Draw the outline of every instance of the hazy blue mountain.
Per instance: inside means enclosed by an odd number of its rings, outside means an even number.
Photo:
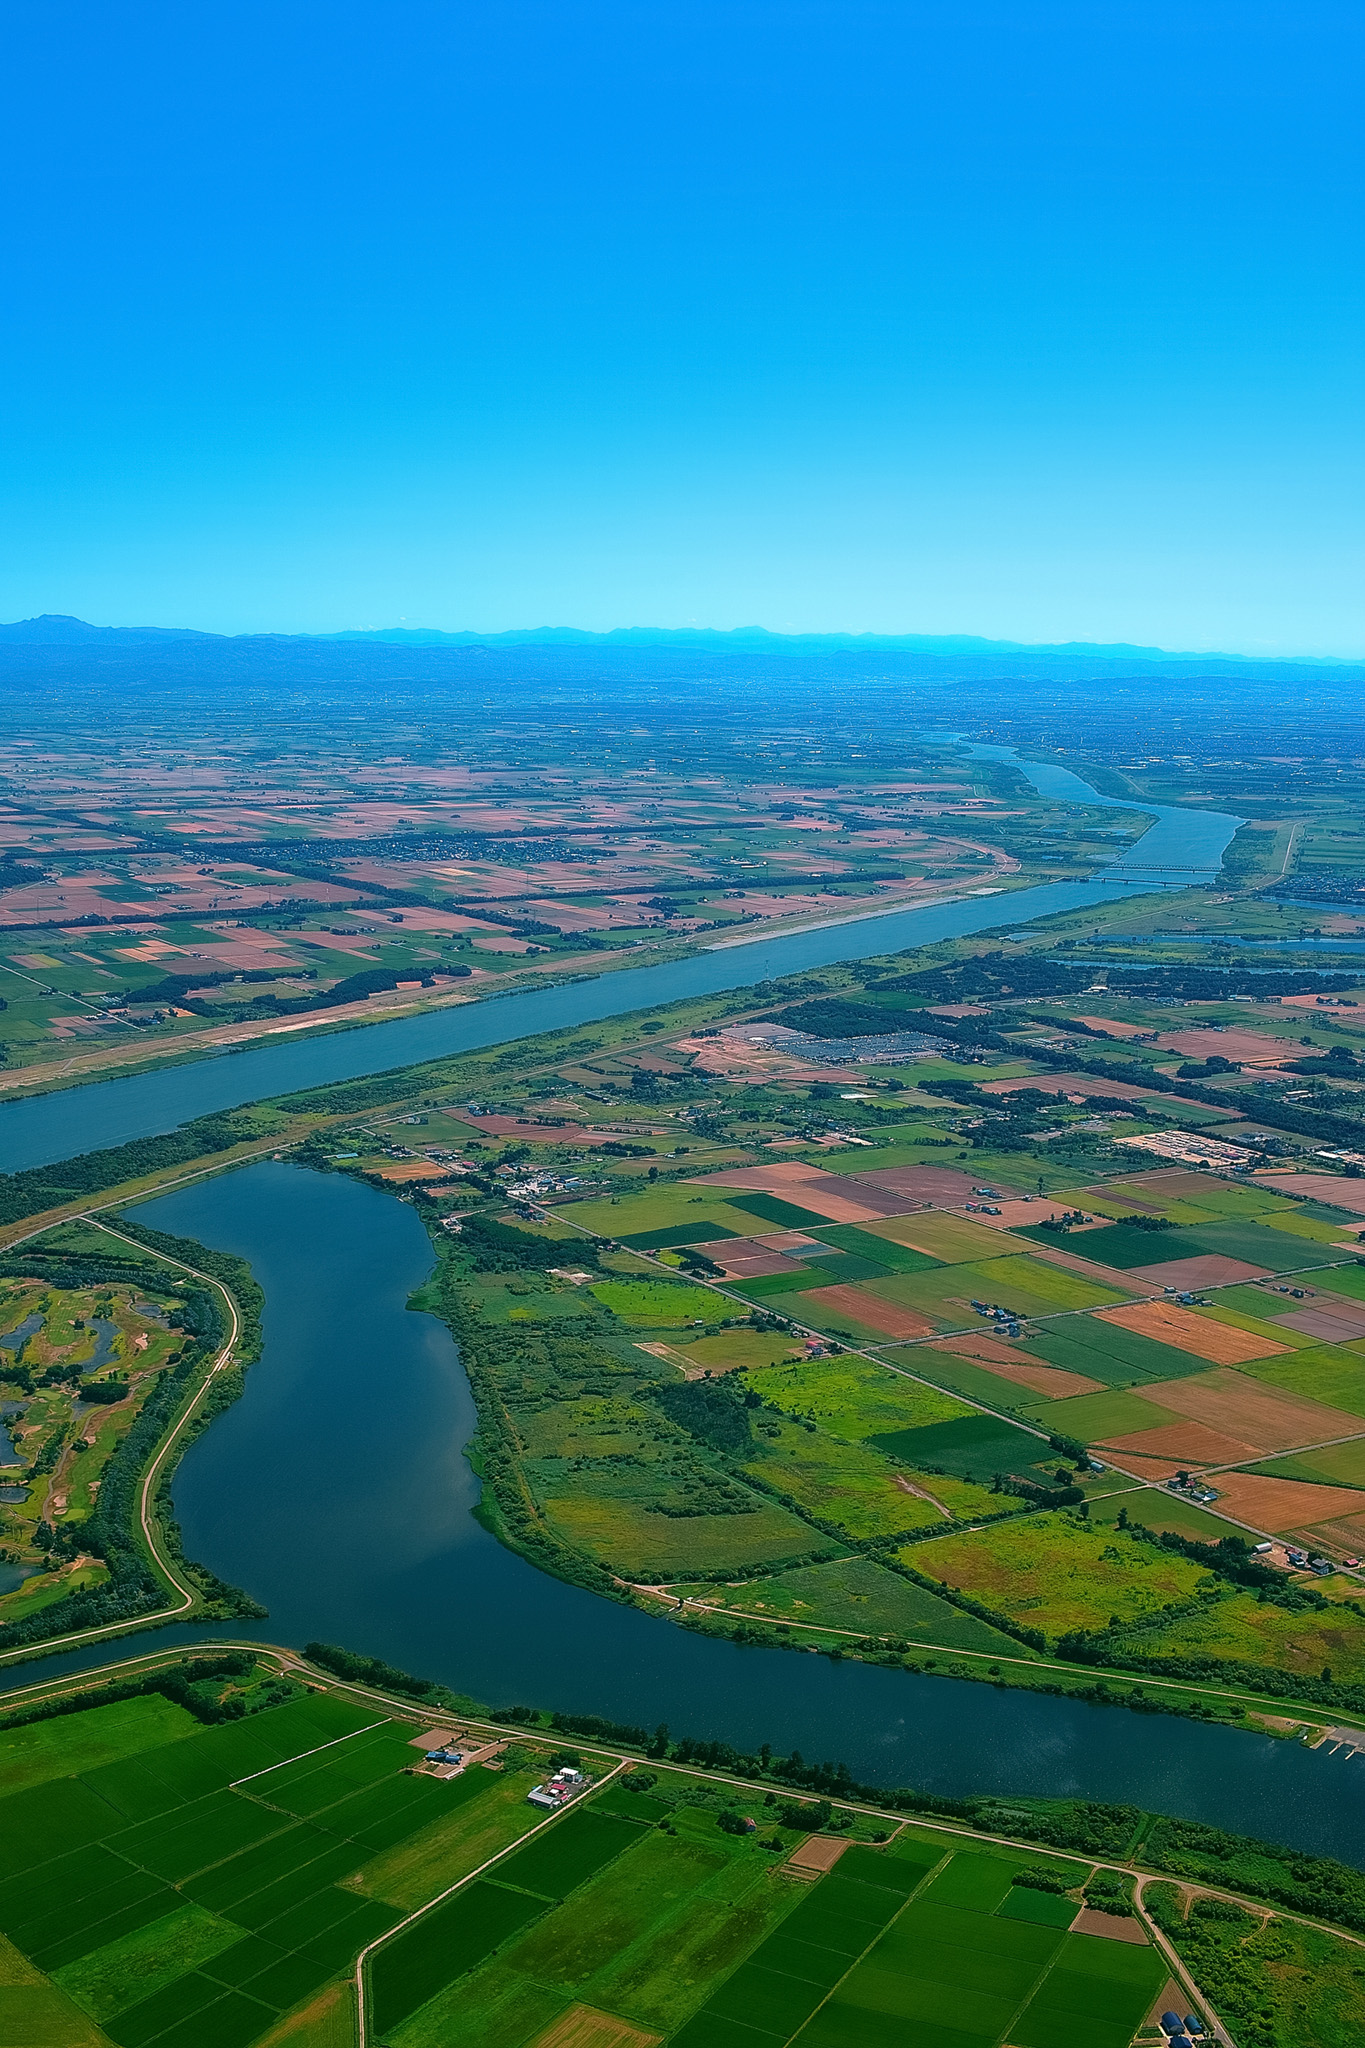
[[[338,643],[406,647],[509,649],[534,646],[627,651],[646,648],[731,655],[903,655],[997,661],[1017,656],[1030,664],[1056,661],[1072,671],[1078,663],[1113,662],[1162,671],[1174,665],[1245,665],[1262,670],[1280,665],[1354,670],[1362,666],[1328,657],[1296,656],[1275,657],[1177,651],[1125,643],[1029,643],[970,635],[786,634],[755,626],[724,630],[692,628],[622,627],[603,632],[551,626],[494,633],[401,627],[350,630],[327,634],[219,635],[186,628],[96,626],[69,615],[45,614],[26,620],[0,625],[0,643],[19,645],[92,645],[146,641],[315,646]]]

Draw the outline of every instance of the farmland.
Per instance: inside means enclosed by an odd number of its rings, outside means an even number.
[[[1186,1654],[1235,1667],[1238,1685],[1331,1669],[1333,1688],[1355,1683],[1355,1655],[1321,1656],[1319,1601],[1356,1602],[1365,1532],[1365,1317],[1355,1243],[1361,1212],[1349,1159],[1310,1144],[1200,1165],[1206,1131],[1239,1141],[1255,1117],[1284,1133],[1307,1117],[1354,1114],[1355,998],[1210,994],[1178,947],[1129,988],[1097,982],[1086,930],[1064,916],[1029,939],[947,941],[895,960],[874,958],[447,1058],[252,1112],[286,1127],[301,1164],[357,1177],[414,1207],[428,1227],[437,1269],[412,1304],[442,1317],[457,1340],[478,1404],[475,1463],[487,1527],[537,1565],[589,1590],[678,1617],[669,1588],[739,1587],[730,1614],[689,1606],[688,1623],[764,1641],[782,1603],[762,1594],[808,1572],[830,1605],[801,1603],[808,1627],[859,1633],[835,1568],[857,1562],[895,1577],[902,1606],[953,1572],[936,1614],[949,1651],[969,1621],[1031,1655],[1041,1642],[1169,1677]],[[459,953],[509,938],[498,973],[533,972],[591,938],[610,950],[627,925],[518,913],[555,929],[536,933],[434,902],[441,888],[414,872],[415,893],[433,884],[429,930],[397,904],[373,930],[326,930],[354,971],[420,965],[443,981]],[[1237,1638],[1237,1580],[1165,1550],[1146,1576],[1132,1568],[1141,1529],[1194,1542],[1275,1545],[1254,1603],[1277,1617]],[[31,1617],[104,1590],[109,1562],[95,1544],[0,1597]],[[1046,1566],[1099,1530],[1123,1538],[1091,1592],[1068,1610]],[[103,1481],[81,1466],[62,1512],[91,1527]],[[660,945],[691,943],[706,920],[655,909],[648,922]],[[1046,811],[1004,771],[971,802]],[[887,1638],[922,1636],[909,1624],[866,1629],[866,1654],[887,1656]],[[780,861],[770,817],[754,840],[762,862]],[[1332,1072],[1297,1074],[1305,1036]],[[884,1028],[917,1044],[864,1058]],[[538,811],[481,824],[525,836]],[[1014,1537],[1041,1546],[1027,1566],[1007,1562]],[[357,882],[338,834],[325,860]],[[304,914],[293,947],[339,909]],[[1136,898],[1112,931],[1143,934]],[[1312,1577],[1289,1560],[1291,1541],[1320,1561]],[[1178,1579],[1147,1603],[1133,1588]]]
[[[0,2023],[11,2040],[74,2048],[257,2048],[355,2048],[354,1961],[362,1949],[368,2028],[394,2048],[730,2048],[811,2038],[837,2048],[929,2027],[973,2048],[1042,2048],[1077,2027],[1103,2048],[1127,2048],[1169,1993],[1167,1968],[1133,1888],[1145,1872],[1146,1910],[1188,1959],[1219,2013],[1234,2021],[1274,2005],[1293,2046],[1349,2041],[1360,2003],[1355,1948],[1256,1902],[1312,1901],[1325,1886],[1348,1925],[1362,1912],[1357,1872],[1124,1808],[977,1799],[949,1824],[881,1808],[875,1795],[818,1800],[783,1787],[784,1760],[724,1754],[729,1769],[697,1768],[685,1743],[645,1760],[593,1746],[566,1753],[589,1774],[588,1796],[549,1820],[525,1801],[558,1752],[541,1716],[521,1709],[515,1731],[454,1709],[440,1726],[495,1745],[490,1761],[444,1779],[418,1771],[431,1709],[347,1701],[310,1673],[308,1687],[274,1677],[282,1652],[169,1667],[170,1688],[191,1681],[192,1714],[154,1689],[123,1699],[0,1731]],[[1219,1903],[1202,1889],[1202,1863],[1212,1860],[1218,1885],[1247,1888],[1244,1904]],[[868,1567],[842,1566],[847,1597],[869,1598]],[[10,1790],[15,1763],[30,1782]]]

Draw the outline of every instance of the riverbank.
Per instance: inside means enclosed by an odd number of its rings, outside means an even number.
[[[174,1493],[186,1549],[270,1608],[270,1620],[237,1633],[272,1641],[349,1640],[403,1668],[425,1671],[497,1707],[543,1696],[545,1669],[557,1672],[555,1706],[652,1727],[670,1714],[693,1732],[748,1751],[771,1739],[814,1756],[841,1755],[864,1782],[917,1780],[944,1797],[976,1792],[1125,1799],[1217,1825],[1274,1832],[1307,1850],[1342,1854],[1365,1822],[1365,1792],[1343,1760],[1265,1735],[1165,1715],[1125,1714],[1069,1693],[1055,1697],[863,1662],[783,1652],[689,1630],[550,1578],[498,1543],[473,1516],[481,1488],[461,1453],[477,1421],[456,1353],[442,1325],[405,1305],[431,1268],[427,1236],[412,1209],[351,1181],[270,1162],[230,1173],[143,1206],[141,1220],[246,1257],[265,1293],[264,1350],[241,1398],[187,1454]],[[175,1628],[174,1640],[210,1640],[213,1631]]]

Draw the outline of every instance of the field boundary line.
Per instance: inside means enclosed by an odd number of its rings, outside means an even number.
[[[523,1835],[377,1937],[359,1952],[354,1969],[357,2009],[357,2048],[369,2048],[365,1984],[365,1970],[372,1954],[415,1922],[542,1832],[589,1802],[575,1802],[537,1823]],[[621,1757],[593,1791],[594,1797],[635,1760],[628,1757]]]
[[[291,1757],[282,1759],[277,1763],[233,1781],[229,1781],[228,1790],[236,1789],[261,1777],[351,1740],[387,1724],[383,1721],[377,1721]]]

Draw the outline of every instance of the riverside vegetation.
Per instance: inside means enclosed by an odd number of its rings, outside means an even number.
[[[186,1264],[229,1285],[242,1320],[235,1365],[219,1375],[179,1441],[181,1450],[240,1392],[243,1371],[260,1350],[260,1291],[241,1261],[125,1223],[120,1237],[88,1223],[59,1226],[0,1256],[0,1395],[17,1462],[0,1471],[9,1484],[0,1511],[0,1539],[12,1586],[0,1596],[0,1648],[12,1649],[89,1628],[128,1623],[167,1606],[168,1588],[139,1526],[138,1507],[144,1471],[228,1338],[228,1322],[218,1289],[180,1270]],[[162,1545],[207,1615],[252,1614],[262,1610],[181,1551],[169,1493],[173,1461],[166,1461],[153,1504]]]

